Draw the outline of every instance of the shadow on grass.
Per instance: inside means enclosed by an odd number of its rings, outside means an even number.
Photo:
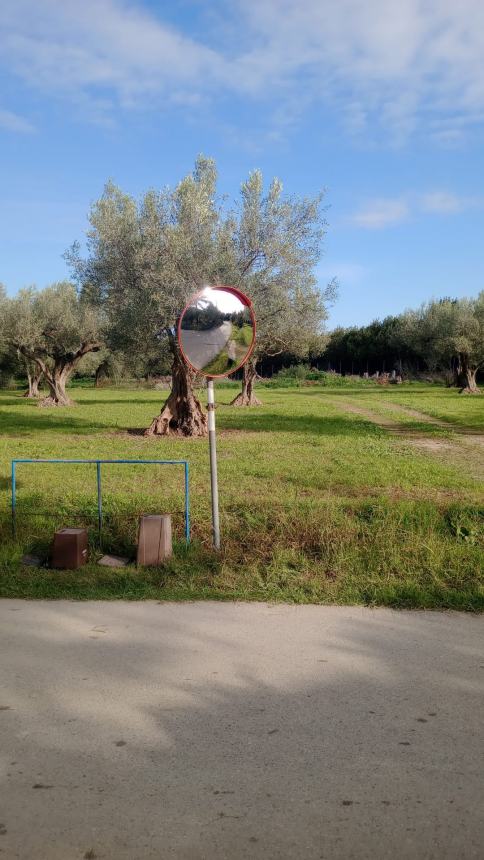
[[[132,404],[147,404],[155,407],[158,402],[162,402],[168,398],[169,391],[160,391],[160,397],[144,398],[137,396],[122,398],[112,399],[108,397],[104,398],[86,398],[75,401],[80,406],[84,406],[99,405],[104,407],[116,404],[126,406]],[[136,391],[131,394],[137,395]],[[75,391],[73,398],[75,400]]]
[[[348,395],[366,396],[378,398],[382,396],[393,397],[402,397],[410,395],[429,396],[434,396],[438,394],[445,397],[454,397],[459,400],[461,396],[457,390],[443,390],[437,386],[431,386],[424,388],[409,386],[403,387],[392,385],[388,386],[343,386],[339,387],[321,386],[318,389],[305,387],[290,389],[296,393],[305,395],[309,394],[314,395],[326,394],[332,396],[340,396],[344,397]]]
[[[0,404],[3,408],[3,406],[22,406],[29,407],[36,406],[39,401],[35,399],[29,398],[24,397],[23,393],[11,393],[5,397],[3,394],[0,397]]]
[[[109,425],[96,422],[91,419],[84,419],[79,417],[75,409],[66,408],[67,411],[41,409],[22,414],[16,411],[2,410],[0,414],[0,434],[29,435],[33,435],[37,432],[47,430],[51,432],[88,434],[96,431],[109,430]]]
[[[382,435],[382,429],[363,417],[357,416],[347,417],[343,415],[339,416],[317,416],[309,414],[291,415],[276,412],[272,413],[251,411],[242,413],[238,412],[233,414],[221,413],[218,417],[218,425],[221,430],[234,430],[254,432],[270,432],[301,433],[319,436],[323,435],[334,436],[365,436],[369,434]]]

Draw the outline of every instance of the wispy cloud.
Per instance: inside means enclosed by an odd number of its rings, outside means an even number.
[[[477,201],[471,198],[467,198],[445,191],[435,191],[422,195],[419,202],[423,211],[438,214],[451,214],[460,212],[468,208],[476,205]]]
[[[452,145],[461,140],[469,126],[484,122],[484,3],[480,0],[356,0],[241,0],[224,8],[224,39],[217,38],[213,16],[202,37],[169,25],[140,2],[113,0],[4,0],[0,7],[0,63],[30,86],[51,95],[64,96],[75,106],[91,103],[98,115],[119,108],[157,108],[164,103],[191,104],[229,92],[246,99],[278,98],[280,104],[296,104],[298,95],[314,106],[331,104],[354,133],[383,130],[402,141],[422,126],[437,140]]]
[[[216,52],[162,23],[140,5],[128,5],[118,0],[84,0],[83,4],[74,0],[44,0],[40,4],[34,0],[6,0],[0,8],[0,54],[9,71],[31,86],[50,94],[64,96],[85,107],[88,98],[98,112],[107,112],[115,106],[129,108],[159,106],[160,100],[173,101],[192,100],[217,80],[222,80],[224,61]]]
[[[29,134],[34,132],[35,128],[31,122],[25,118],[11,111],[0,108],[0,128],[10,132]]]
[[[425,214],[448,215],[457,214],[473,208],[481,208],[484,204],[484,199],[477,197],[463,196],[444,190],[436,190],[423,193],[410,192],[399,197],[374,199],[369,201],[350,217],[350,222],[357,226],[369,229],[379,229],[399,224],[418,214]]]
[[[260,71],[262,50],[264,54],[263,68],[272,80],[301,76],[315,97],[321,96],[339,106],[352,127],[361,130],[384,127],[402,140],[420,126],[438,123],[440,138],[454,142],[464,126],[482,122],[484,107],[484,4],[479,0],[405,0],[340,0],[336,3],[326,0],[243,0],[257,48],[241,61],[250,69]]]
[[[369,229],[379,229],[400,223],[408,218],[410,211],[408,203],[404,199],[398,198],[393,199],[376,199],[371,201],[352,216],[351,221],[357,226]]]

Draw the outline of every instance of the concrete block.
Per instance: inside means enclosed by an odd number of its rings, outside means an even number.
[[[170,515],[146,515],[140,517],[139,526],[137,558],[137,564],[140,566],[156,566],[172,555],[172,527]]]

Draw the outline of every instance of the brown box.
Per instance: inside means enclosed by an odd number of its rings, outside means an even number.
[[[140,517],[139,526],[137,557],[137,564],[143,566],[155,566],[159,564],[168,557],[172,555],[172,540],[171,515],[145,515]]]
[[[55,532],[51,564],[53,568],[66,569],[75,569],[80,567],[86,563],[88,552],[88,537],[86,529],[78,528],[65,528]]]

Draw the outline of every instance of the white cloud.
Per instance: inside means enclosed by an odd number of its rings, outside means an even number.
[[[426,212],[441,214],[452,214],[462,211],[470,205],[474,205],[472,200],[444,191],[436,191],[422,195],[420,200],[421,208]]]
[[[248,98],[278,98],[280,105],[295,103],[299,97],[314,105],[332,103],[352,130],[362,134],[377,129],[401,141],[423,125],[433,138],[452,145],[460,140],[470,125],[484,122],[484,3],[480,0],[342,0],[243,0],[223,6],[223,31],[216,29],[214,9],[203,40],[168,25],[140,2],[110,0],[4,0],[0,7],[0,62],[29,85],[50,94],[65,95],[74,106],[91,104],[100,115],[117,106],[157,108],[164,102],[182,104],[228,92]]]
[[[9,70],[28,84],[49,93],[64,94],[81,102],[89,95],[99,109],[106,109],[114,102],[126,107],[149,106],[151,99],[177,100],[194,96],[194,90],[201,91],[222,75],[223,60],[217,53],[163,24],[140,6],[128,5],[117,0],[65,0],[61,3],[57,0],[8,0],[0,7],[0,53]]]
[[[11,111],[0,108],[0,128],[11,132],[24,133],[28,134],[34,132],[35,130],[34,126],[26,119]]]
[[[410,193],[394,198],[383,198],[370,200],[359,210],[350,217],[350,221],[357,226],[370,229],[378,229],[399,224],[411,217],[422,213],[426,214],[449,215],[461,213],[472,208],[481,208],[484,204],[484,199],[477,197],[468,197],[455,194],[445,190],[435,190],[423,193]]]
[[[397,138],[405,137],[425,119],[429,123],[439,120],[441,140],[463,124],[482,121],[484,106],[484,3],[480,0],[365,0],[299,0],[243,0],[257,47],[252,53],[252,68],[260,70],[260,54],[264,53],[264,70],[270,69],[271,79],[287,79],[290,74],[302,73],[315,96],[322,95],[340,106],[353,125],[367,128],[376,124],[391,129]]]
[[[395,225],[407,219],[409,215],[409,204],[402,198],[389,199],[376,199],[371,201],[363,208],[352,216],[351,221],[357,226],[369,229],[380,229],[391,225]]]

